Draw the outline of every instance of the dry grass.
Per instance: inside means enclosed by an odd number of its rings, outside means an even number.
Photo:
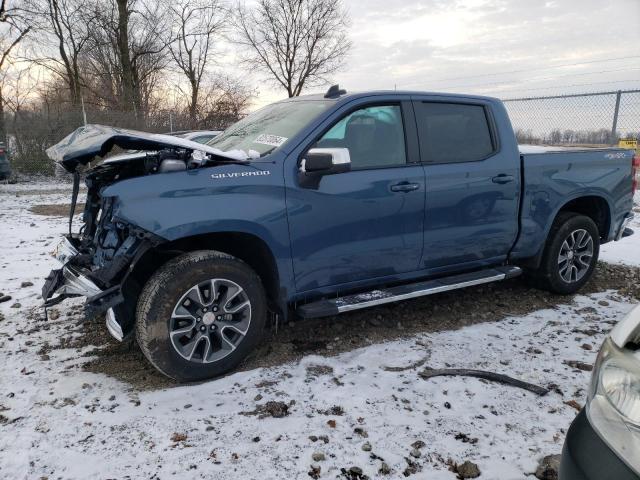
[[[29,208],[30,212],[38,215],[49,216],[55,216],[68,217],[70,209],[70,204],[38,204],[40,205],[35,205]],[[83,211],[84,207],[84,203],[78,203],[76,207],[76,214]]]

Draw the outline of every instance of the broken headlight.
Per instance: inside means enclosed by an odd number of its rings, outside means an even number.
[[[640,352],[637,335],[640,327],[640,307],[637,307],[616,327],[601,349],[594,370],[591,387],[586,409],[590,423],[604,441],[636,472],[640,472],[640,402]]]

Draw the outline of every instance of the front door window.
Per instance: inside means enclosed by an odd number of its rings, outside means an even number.
[[[363,108],[349,114],[339,121],[317,142],[316,147],[323,148],[349,148],[352,170],[401,165],[406,163],[406,152],[401,108],[397,105],[383,105]]]

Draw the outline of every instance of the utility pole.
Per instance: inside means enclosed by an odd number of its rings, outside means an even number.
[[[85,107],[82,94],[81,95],[81,105],[83,117],[84,126],[88,125],[87,124],[87,119]]]

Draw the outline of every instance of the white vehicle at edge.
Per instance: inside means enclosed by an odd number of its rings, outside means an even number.
[[[595,365],[586,410],[588,419],[600,436],[620,458],[636,471],[640,471],[640,348],[640,306],[637,306],[615,327],[602,346]]]

